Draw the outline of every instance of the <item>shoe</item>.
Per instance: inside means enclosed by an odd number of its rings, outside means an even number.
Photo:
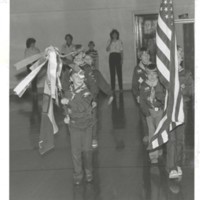
[[[171,170],[169,174],[169,178],[172,179],[180,178],[179,177],[177,170]]]
[[[82,181],[82,179],[74,179],[74,184],[76,185],[80,185]]]
[[[98,141],[95,139],[93,139],[92,142],[92,146],[93,148],[97,148],[98,146]]]
[[[183,173],[181,167],[179,166],[177,166],[177,171],[179,176],[182,176]]]
[[[88,182],[89,183],[93,181],[93,175],[92,174],[88,174],[87,176],[86,174],[86,182]]]

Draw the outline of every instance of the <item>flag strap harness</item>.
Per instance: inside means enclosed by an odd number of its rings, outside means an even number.
[[[59,106],[59,100],[58,96],[60,95],[62,98],[62,87],[60,79],[63,64],[61,58],[64,58],[70,55],[76,55],[84,50],[82,49],[77,50],[68,54],[62,55],[56,47],[51,46],[46,48],[44,52],[26,58],[19,62],[14,65],[18,71],[19,70],[25,68],[28,64],[32,64],[31,68],[30,66],[31,72],[14,88],[14,92],[17,96],[22,97],[25,92],[28,88],[33,80],[39,73],[44,66],[48,62],[46,73],[46,76],[44,84],[43,100],[42,107],[42,115],[40,131],[39,144],[39,150],[40,154],[43,154],[54,148],[54,136],[59,130],[55,120],[54,115],[53,108],[54,102]],[[71,68],[75,65],[70,65]]]

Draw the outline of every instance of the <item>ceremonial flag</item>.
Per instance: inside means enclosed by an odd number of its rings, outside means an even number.
[[[57,55],[55,51],[49,51],[49,60],[48,65],[46,78],[44,88],[43,100],[41,125],[40,129],[39,146],[39,150],[40,154],[43,154],[54,148],[54,134],[58,132],[58,128],[55,121],[53,109],[53,99],[57,100],[57,88],[56,83],[58,66],[57,59]]]
[[[150,143],[148,149],[154,149],[167,142],[168,140],[168,136],[169,132],[173,130],[177,126],[183,123],[184,121],[183,102],[183,98],[181,94],[180,87],[178,69],[177,43],[176,40],[173,7],[173,0],[162,0],[158,17],[157,29],[156,34],[156,39],[157,51],[156,60],[159,73],[160,80],[166,88],[166,95],[165,100],[164,113],[162,118],[153,137],[152,138]]]

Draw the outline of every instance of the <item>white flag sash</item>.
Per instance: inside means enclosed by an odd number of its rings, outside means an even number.
[[[21,97],[29,86],[31,82],[36,76],[40,71],[46,62],[48,60],[46,60],[35,69],[26,76],[15,88],[14,91],[16,94],[17,95],[20,97]]]

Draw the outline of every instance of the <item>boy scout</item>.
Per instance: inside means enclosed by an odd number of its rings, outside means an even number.
[[[153,136],[159,123],[162,118],[164,105],[165,97],[165,90],[163,86],[161,84],[158,79],[157,68],[155,64],[149,64],[146,68],[147,75],[147,79],[142,84],[140,90],[140,106],[143,113],[145,115],[148,127],[149,137],[149,143]],[[162,150],[153,150],[149,152],[149,156],[151,161],[151,163],[156,163],[158,162],[158,158],[162,155]]]
[[[91,150],[92,134],[92,128],[94,124],[94,119],[92,113],[92,102],[93,98],[92,95],[86,86],[84,82],[85,75],[83,70],[82,70],[76,65],[72,66],[72,70],[70,73],[70,79],[72,83],[69,90],[65,92],[65,97],[61,101],[62,104],[67,105],[68,110],[68,114],[65,120],[69,125],[71,144],[72,157],[74,168],[74,184],[80,184],[83,178],[82,161],[82,153],[83,155],[83,164],[85,173],[86,181],[91,182],[93,178],[92,171],[92,154]]]

